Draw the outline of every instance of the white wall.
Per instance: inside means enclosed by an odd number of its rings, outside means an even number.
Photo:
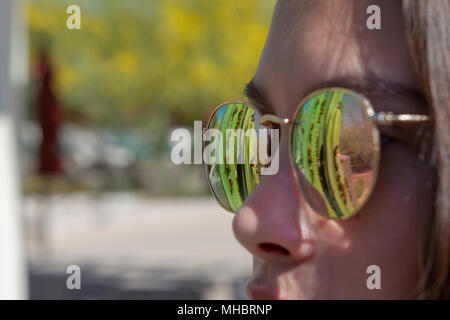
[[[19,1],[9,0],[0,0],[0,299],[27,299],[27,291],[26,272],[22,228],[22,211],[20,207],[21,203],[17,140],[17,121],[18,109],[20,105],[19,94],[21,87],[26,79],[26,45],[23,37],[25,28],[20,24],[18,12]]]

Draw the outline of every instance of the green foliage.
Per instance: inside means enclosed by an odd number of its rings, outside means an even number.
[[[55,69],[55,85],[64,107],[83,114],[99,125],[116,126],[158,126],[162,129],[170,125],[191,124],[194,119],[203,119],[208,111],[224,100],[242,97],[243,87],[250,79],[255,69],[268,29],[271,11],[275,0],[232,0],[222,1],[200,0],[94,0],[30,0],[26,7],[29,23],[32,60],[40,46],[48,45]],[[81,30],[67,30],[66,25],[66,6],[77,3],[81,9]]]

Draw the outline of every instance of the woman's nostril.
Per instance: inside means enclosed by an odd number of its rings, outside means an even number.
[[[276,244],[270,243],[261,243],[260,245],[259,243],[259,248],[265,252],[274,253],[279,253],[283,255],[288,255],[290,254],[288,250],[281,246]]]

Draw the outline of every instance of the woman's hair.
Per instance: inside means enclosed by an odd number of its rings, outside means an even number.
[[[450,47],[450,0],[403,0],[403,12],[406,25],[406,34],[417,75],[430,108],[430,113],[434,120],[434,150],[437,156],[437,192],[434,212],[431,225],[427,236],[422,265],[423,271],[418,288],[418,298],[427,299],[450,298],[450,276],[449,271],[450,261]]]

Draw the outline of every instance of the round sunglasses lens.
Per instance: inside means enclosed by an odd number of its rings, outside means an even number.
[[[225,209],[232,212],[236,212],[242,205],[259,182],[260,178],[260,168],[257,164],[257,130],[261,127],[258,122],[259,116],[253,108],[241,103],[228,103],[220,107],[212,114],[208,125],[205,132],[204,153],[206,165],[206,172],[211,189],[217,200]]]
[[[313,95],[302,104],[296,116],[292,134],[291,147],[299,184],[303,194],[311,207],[323,216],[336,219],[345,219],[351,217],[359,210],[369,197],[374,185],[377,173],[379,153],[379,136],[377,128],[370,121],[367,110],[369,107],[364,97],[351,91],[343,89],[332,89],[321,91]]]

